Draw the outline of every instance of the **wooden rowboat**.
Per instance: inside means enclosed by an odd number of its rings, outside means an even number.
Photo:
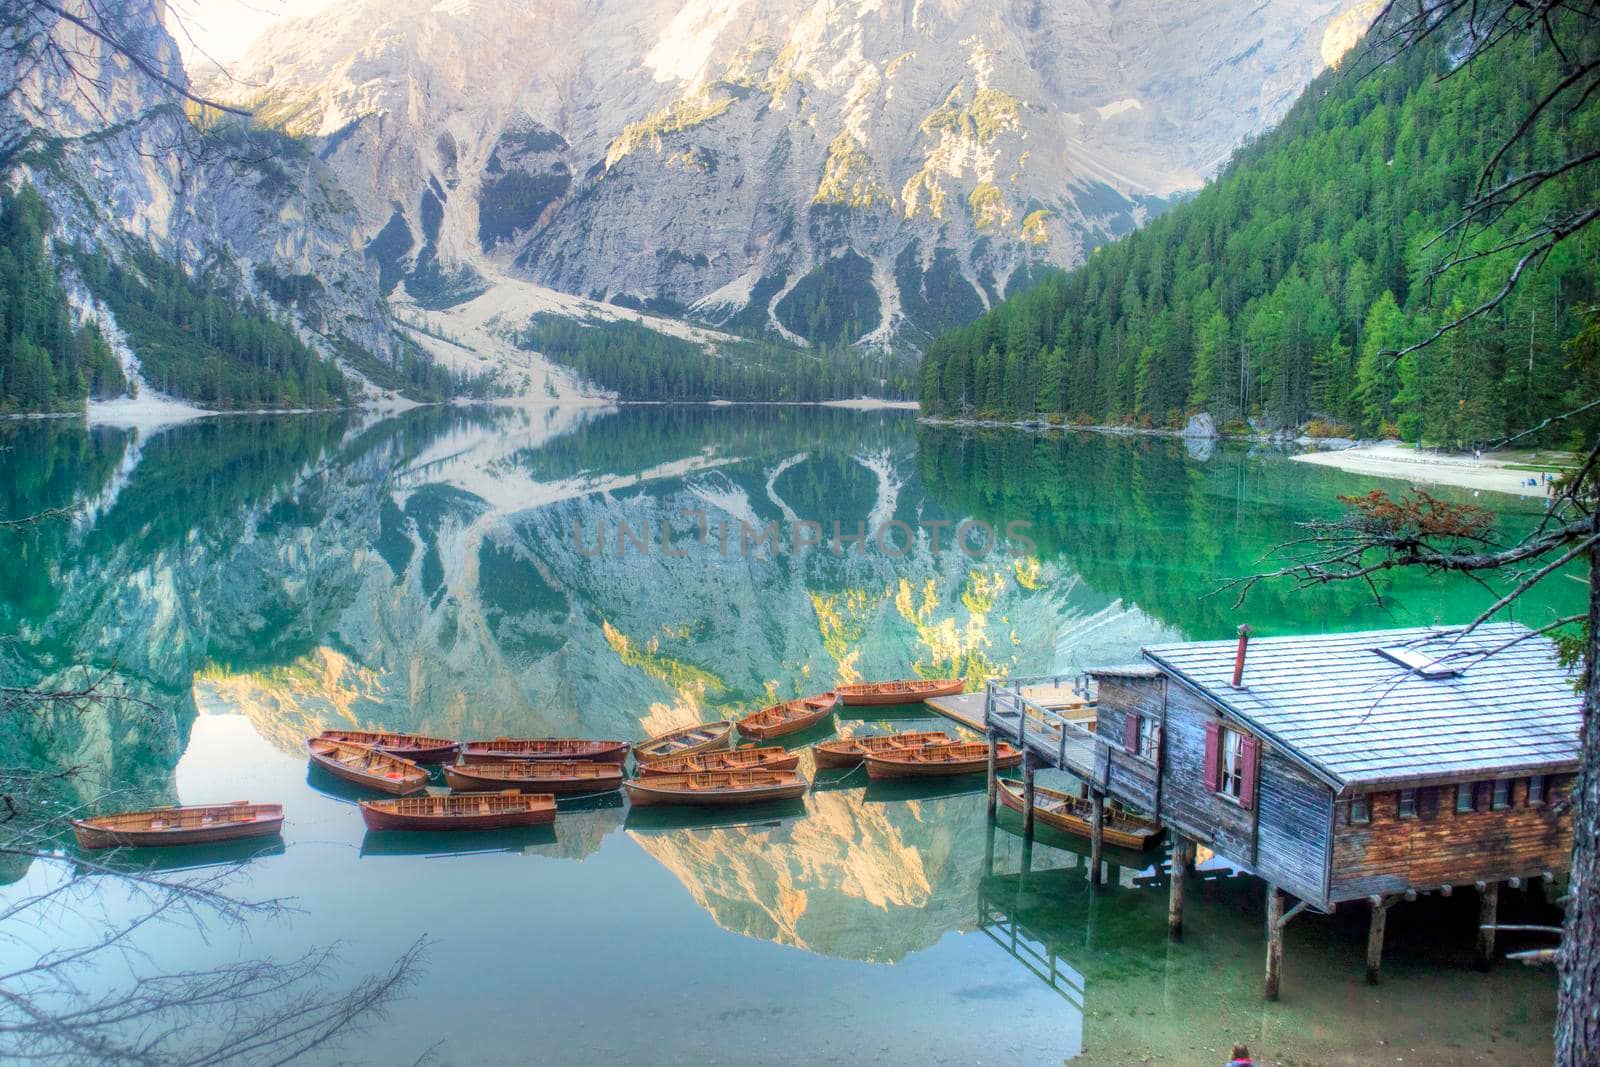
[[[377,801],[361,801],[360,806],[364,822],[369,830],[424,830],[431,831],[486,830],[549,824],[556,818],[555,796],[548,794],[525,794],[512,789],[500,792],[453,793],[446,795],[428,795]]]
[[[948,744],[935,744],[918,748],[866,753],[863,758],[870,777],[875,779],[952,776],[986,771],[988,747],[986,742],[955,742]],[[997,750],[997,768],[1011,768],[1020,764],[1023,753],[1010,745],[1001,743]]]
[[[1038,821],[1067,833],[1087,837],[1091,835],[1091,800],[1035,785],[1035,812]],[[1122,811],[1114,811],[1108,808],[1103,812],[1102,831],[1104,843],[1133,850],[1145,850],[1161,836],[1162,830],[1158,824]],[[1023,813],[1023,783],[1001,778],[998,782],[1000,802],[1018,813]]]
[[[867,753],[920,747],[930,744],[949,743],[953,740],[943,731],[909,731],[879,735],[862,735],[820,742],[811,746],[817,769],[845,767],[859,764]]]
[[[777,746],[769,746],[675,756],[641,762],[638,767],[639,775],[681,774],[723,770],[755,769],[774,770],[796,770],[800,754]]]
[[[766,707],[737,721],[738,733],[755,740],[766,740],[799,732],[816,724],[831,714],[836,703],[836,693],[828,692]]]
[[[325,730],[319,736],[324,739],[369,746],[390,754],[419,763],[439,763],[453,760],[459,748],[458,742],[447,739],[411,734],[371,731],[337,730]]]
[[[451,789],[461,791],[500,791],[511,789],[527,793],[584,794],[614,791],[621,787],[624,775],[620,764],[585,761],[522,761],[450,765],[443,768],[446,781]]]
[[[336,741],[319,737],[307,740],[308,753],[312,762],[334,776],[364,787],[396,795],[405,795],[423,790],[428,782],[428,773],[415,763],[368,746]]]
[[[726,747],[732,734],[734,724],[730,721],[721,721],[713,723],[702,723],[670,731],[633,745],[633,757],[640,762],[649,760],[715,750]]]
[[[835,687],[841,702],[846,705],[893,705],[915,703],[932,698],[960,694],[965,688],[965,678],[938,680],[921,680],[913,679],[842,685]]]
[[[553,738],[512,738],[500,737],[490,740],[470,740],[461,743],[461,762],[468,764],[494,762],[543,760],[550,761],[588,761],[621,764],[626,760],[630,747],[627,741]]]
[[[657,804],[694,805],[701,806],[747,804],[802,798],[808,787],[808,780],[794,771],[775,771],[757,769],[713,771],[689,774],[653,775],[628,781],[624,786],[632,803],[637,806]]]
[[[237,801],[219,805],[176,806],[112,814],[72,821],[77,842],[84,849],[119,847],[158,847],[205,844],[276,835],[281,831],[284,817],[282,805]]]

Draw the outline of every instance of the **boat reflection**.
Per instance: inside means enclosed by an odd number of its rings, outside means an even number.
[[[84,856],[74,866],[79,873],[93,873],[104,868],[120,874],[171,873],[227,866],[241,866],[254,860],[283,855],[287,846],[280,835],[242,840],[168,848],[121,848],[96,852],[92,857]]]
[[[366,789],[337,777],[314,764],[308,764],[305,779],[306,785],[315,792],[335,801],[346,804],[355,804],[362,800],[382,799],[386,795],[377,791]]]
[[[923,719],[935,724],[949,726],[953,725],[950,721],[932,712],[926,704],[919,702],[900,705],[840,705],[837,709],[837,714],[840,718],[855,721],[894,721],[897,729],[904,729],[903,721],[907,719]]]
[[[361,843],[359,853],[362,858],[377,857],[415,857],[434,858],[496,853],[526,853],[558,842],[557,829],[553,824],[491,831],[366,831]]]
[[[570,796],[557,796],[558,813],[604,811],[623,808],[625,802],[621,790],[614,790],[607,792]]]
[[[865,783],[865,801],[872,803],[892,803],[983,794],[986,790],[986,782],[983,774],[967,774],[940,778],[868,779]]]
[[[864,762],[853,767],[843,768],[832,768],[815,771],[812,778],[812,791],[816,793],[865,788],[869,782]]]
[[[778,828],[791,821],[805,816],[807,812],[805,801],[793,800],[725,808],[683,807],[656,805],[630,808],[622,826],[629,832],[651,834],[667,833],[680,830],[744,828]]]

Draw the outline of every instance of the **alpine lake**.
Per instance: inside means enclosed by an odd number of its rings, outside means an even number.
[[[1282,1001],[1262,1002],[1264,885],[1207,861],[1188,893],[1185,941],[1168,943],[1162,851],[1109,854],[1108,885],[1090,891],[1084,842],[1043,827],[1028,845],[1012,812],[988,822],[982,776],[930,784],[867,782],[863,771],[822,773],[804,802],[776,809],[630,810],[618,794],[563,801],[553,829],[452,835],[365,833],[354,790],[307,767],[303,738],[323,728],[357,725],[461,738],[527,734],[633,739],[857,679],[1058,673],[1135,660],[1146,642],[1227,637],[1244,621],[1264,635],[1468,621],[1494,594],[1469,582],[1402,573],[1379,588],[1257,586],[1240,606],[1218,581],[1251,573],[1306,521],[1339,513],[1339,495],[1405,487],[1297,462],[1278,449],[1154,438],[923,426],[910,414],[805,407],[625,406],[617,409],[429,407],[385,418],[361,413],[211,418],[147,432],[56,420],[0,422],[0,520],[71,506],[72,514],[0,537],[0,685],[68,684],[89,674],[148,702],[5,726],[3,764],[74,769],[55,803],[110,809],[254,799],[287,807],[281,846],[122,854],[115,863],[171,870],[246,859],[228,889],[247,898],[294,898],[289,915],[200,934],[173,922],[138,931],[128,965],[88,975],[86,994],[142,973],[338,945],[330,988],[385,970],[421,936],[428,940],[415,980],[359,1039],[323,1052],[327,1062],[432,1063],[1214,1063],[1245,1040],[1263,1064],[1454,1064],[1547,1061],[1556,999],[1552,972],[1502,961],[1487,975],[1472,971],[1473,894],[1403,903],[1390,914],[1383,985],[1364,984],[1365,908],[1301,917],[1289,926]],[[782,740],[793,748],[848,731],[958,727],[921,707],[841,710],[831,724]],[[70,876],[75,844],[60,835],[61,863],[0,858],[0,905]],[[5,967],[88,935],[70,913],[4,940]],[[1536,626],[1577,609],[1584,588],[1561,581],[1516,605],[1513,618]],[[1538,520],[1539,499],[1439,491],[1495,510],[1508,536]],[[111,917],[139,906],[116,879],[96,879],[95,906]],[[1507,922],[1535,906],[1504,893]]]

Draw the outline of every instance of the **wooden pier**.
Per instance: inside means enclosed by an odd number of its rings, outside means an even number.
[[[1095,707],[1084,688],[1083,679],[1060,675],[1016,681],[1009,680],[1004,684],[1009,691],[1014,687],[1024,697],[1040,706],[1056,713],[1062,718],[1093,730],[1096,717]],[[980,733],[986,733],[985,711],[989,698],[987,691],[928,699],[925,703],[938,713],[962,726]]]
[[[981,733],[988,732],[984,722],[984,707],[987,696],[983,693],[963,693],[952,696],[932,698],[923,702],[942,716],[951,720],[963,727]]]

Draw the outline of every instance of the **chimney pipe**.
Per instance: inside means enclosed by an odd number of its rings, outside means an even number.
[[[1233,688],[1238,689],[1244,688],[1242,683],[1248,640],[1252,631],[1248,623],[1238,626],[1238,642],[1232,681]]]

